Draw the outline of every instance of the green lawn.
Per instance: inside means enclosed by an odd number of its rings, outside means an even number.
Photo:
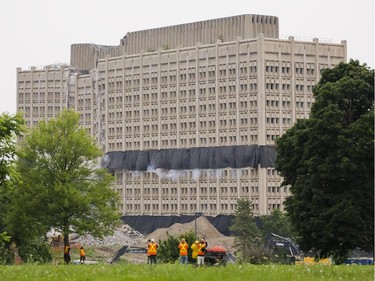
[[[0,281],[28,281],[32,280],[45,281],[68,281],[72,280],[83,281],[114,281],[120,280],[133,281],[131,280],[154,281],[172,280],[181,281],[185,280],[192,281],[218,281],[226,280],[230,281],[243,280],[258,280],[263,281],[272,280],[281,281],[285,280],[288,281],[299,280],[303,281],[318,280],[338,280],[342,281],[347,280],[370,281],[374,281],[374,266],[343,265],[339,266],[319,265],[236,265],[231,264],[224,267],[206,267],[196,268],[191,265],[167,264],[149,265],[145,264],[139,265],[122,263],[114,265],[101,264],[93,265],[40,265],[0,266]]]

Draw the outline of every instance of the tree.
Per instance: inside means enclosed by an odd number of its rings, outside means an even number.
[[[3,215],[5,213],[7,206],[8,199],[6,195],[5,195],[8,190],[10,186],[9,183],[13,180],[18,178],[14,168],[14,163],[16,155],[16,137],[20,135],[24,130],[24,121],[20,113],[13,116],[5,113],[0,116],[0,211]],[[2,223],[0,220],[0,231],[1,229]]]
[[[3,261],[7,261],[10,259],[7,255],[9,248],[10,237],[7,233],[4,219],[5,215],[8,211],[9,204],[11,199],[12,186],[17,182],[18,178],[14,165],[16,154],[16,139],[24,130],[24,121],[21,114],[11,115],[5,113],[0,116],[0,213],[2,214],[0,217],[0,259]]]
[[[261,240],[261,236],[260,231],[257,226],[254,219],[250,201],[246,199],[237,199],[237,207],[234,216],[234,221],[230,228],[233,232],[235,236],[235,246],[238,250],[244,261],[257,262],[251,259],[255,253],[260,251]]]
[[[166,240],[163,240],[159,241],[158,256],[158,260],[163,263],[174,263],[179,257],[179,251],[178,246],[182,238],[185,238],[186,242],[189,246],[188,251],[188,259],[190,263],[193,262],[191,255],[192,251],[190,247],[197,239],[196,235],[195,235],[194,231],[188,231],[188,232],[178,235],[179,236],[168,235]]]
[[[284,213],[278,209],[274,209],[270,215],[268,215],[260,217],[261,222],[262,226],[261,230],[263,238],[267,238],[265,237],[270,233],[274,233],[284,237],[285,237],[293,238],[292,227],[289,217]]]
[[[350,250],[359,247],[366,250],[373,250],[374,216],[374,148],[373,144],[374,128],[374,70],[370,70],[366,65],[360,65],[358,61],[350,61],[350,63],[342,63],[332,69],[327,69],[322,72],[322,77],[313,90],[316,101],[313,105],[309,119],[299,120],[295,125],[276,141],[277,147],[276,168],[283,177],[283,186],[290,186],[291,195],[286,201],[286,209],[300,237],[299,245],[303,251],[313,250],[317,252],[320,257],[332,256],[336,263],[341,263],[348,257]]]
[[[64,245],[69,244],[69,234],[73,232],[80,234],[90,234],[96,237],[101,237],[112,232],[114,227],[119,224],[119,215],[117,211],[117,204],[118,200],[117,193],[110,188],[114,178],[103,169],[98,167],[98,159],[102,154],[92,138],[88,135],[85,129],[78,127],[79,115],[71,111],[63,111],[59,117],[48,122],[42,122],[25,137],[25,141],[19,146],[19,158],[17,164],[18,170],[22,177],[22,183],[15,192],[16,196],[12,205],[12,209],[8,219],[16,236],[18,245],[22,244],[25,240],[30,241],[38,237],[42,237],[52,228],[64,234]]]

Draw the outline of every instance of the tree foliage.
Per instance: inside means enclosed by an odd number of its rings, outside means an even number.
[[[11,178],[13,171],[12,166],[15,159],[16,153],[16,147],[15,149],[16,141],[16,137],[20,135],[24,130],[24,121],[20,113],[13,116],[5,113],[0,116],[0,188],[4,187]]]
[[[235,237],[235,246],[238,251],[238,254],[244,261],[257,262],[251,258],[254,257],[255,252],[259,252],[262,251],[262,243],[261,234],[255,222],[251,206],[251,202],[246,199],[238,199],[237,201],[235,214],[234,215],[234,221],[230,228],[233,233]]]
[[[87,133],[85,129],[78,127],[79,115],[71,111],[63,111],[58,118],[46,122],[42,122],[26,136],[24,142],[20,144],[17,165],[18,170],[22,178],[22,183],[15,191],[16,196],[12,202],[11,211],[7,219],[13,230],[19,246],[26,241],[35,241],[36,237],[42,237],[52,228],[63,234],[65,244],[69,243],[69,234],[73,232],[80,234],[91,234],[97,237],[101,237],[112,232],[114,227],[119,223],[119,216],[117,212],[117,194],[110,187],[114,179],[107,171],[98,167],[98,162],[101,152],[93,140]]]
[[[16,155],[16,139],[24,130],[24,121],[21,115],[19,114],[12,116],[5,113],[0,116],[0,213],[5,214],[7,210],[8,204],[10,199],[9,196],[9,192],[11,187],[11,183],[18,179],[17,173],[14,168],[14,164]],[[4,223],[2,220],[3,216],[0,216],[0,231],[2,231],[4,227]]]
[[[10,237],[7,233],[4,218],[9,209],[9,205],[11,200],[12,186],[16,184],[19,178],[14,166],[16,154],[16,140],[18,135],[19,137],[24,130],[24,120],[20,114],[12,115],[5,113],[0,115],[0,215],[0,258],[1,262],[9,262],[9,247]]]
[[[188,232],[178,235],[179,236],[168,235],[167,239],[159,241],[158,256],[158,261],[162,262],[163,263],[175,263],[177,259],[178,261],[179,255],[179,251],[178,246],[182,238],[185,238],[186,242],[189,246],[188,253],[188,260],[191,264],[193,261],[191,257],[192,251],[190,247],[197,239],[196,234],[192,231],[188,231]]]
[[[274,233],[284,237],[288,237],[292,239],[293,235],[292,226],[290,220],[290,218],[284,213],[278,209],[274,209],[270,215],[266,215],[261,217],[260,218],[262,225],[261,231],[262,235],[263,238],[267,238],[265,237],[270,233]]]
[[[327,69],[322,72],[322,77],[313,90],[316,101],[313,105],[309,119],[300,120],[277,141],[277,154],[276,167],[284,180],[283,185],[289,186],[292,194],[286,201],[286,208],[293,224],[296,228],[300,237],[299,244],[302,250],[306,251],[311,250],[317,251],[322,258],[332,255],[336,263],[342,263],[347,257],[350,250],[359,247],[363,249],[373,249],[374,217],[374,148],[373,144],[374,128],[374,71],[356,61],[350,61],[350,63],[342,63],[332,69]]]

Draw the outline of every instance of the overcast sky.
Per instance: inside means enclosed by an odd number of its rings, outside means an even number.
[[[169,0],[149,1],[139,0],[133,1],[111,0],[0,0],[0,112],[16,113],[16,68],[28,69],[32,66],[41,66],[57,63],[70,63],[70,45],[76,43],[93,43],[105,45],[119,45],[120,40],[127,32],[231,16],[245,14],[256,14],[278,16],[280,36],[293,36],[297,39],[310,41],[315,37],[337,43],[346,40],[348,48],[348,59],[354,58],[374,69],[374,0],[235,0],[229,1],[213,0],[193,0],[183,1]]]

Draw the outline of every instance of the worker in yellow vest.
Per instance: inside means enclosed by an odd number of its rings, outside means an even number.
[[[198,248],[199,242],[197,239],[192,245],[191,247],[192,251],[192,256],[191,256],[193,260],[193,261],[196,265],[198,253]]]
[[[185,238],[182,238],[180,244],[178,246],[180,254],[180,264],[187,264],[188,262],[188,250],[189,246],[186,242]]]
[[[159,245],[156,243],[154,239],[151,239],[151,241],[148,245],[148,255],[150,260],[150,264],[156,264],[157,262],[157,249]]]

